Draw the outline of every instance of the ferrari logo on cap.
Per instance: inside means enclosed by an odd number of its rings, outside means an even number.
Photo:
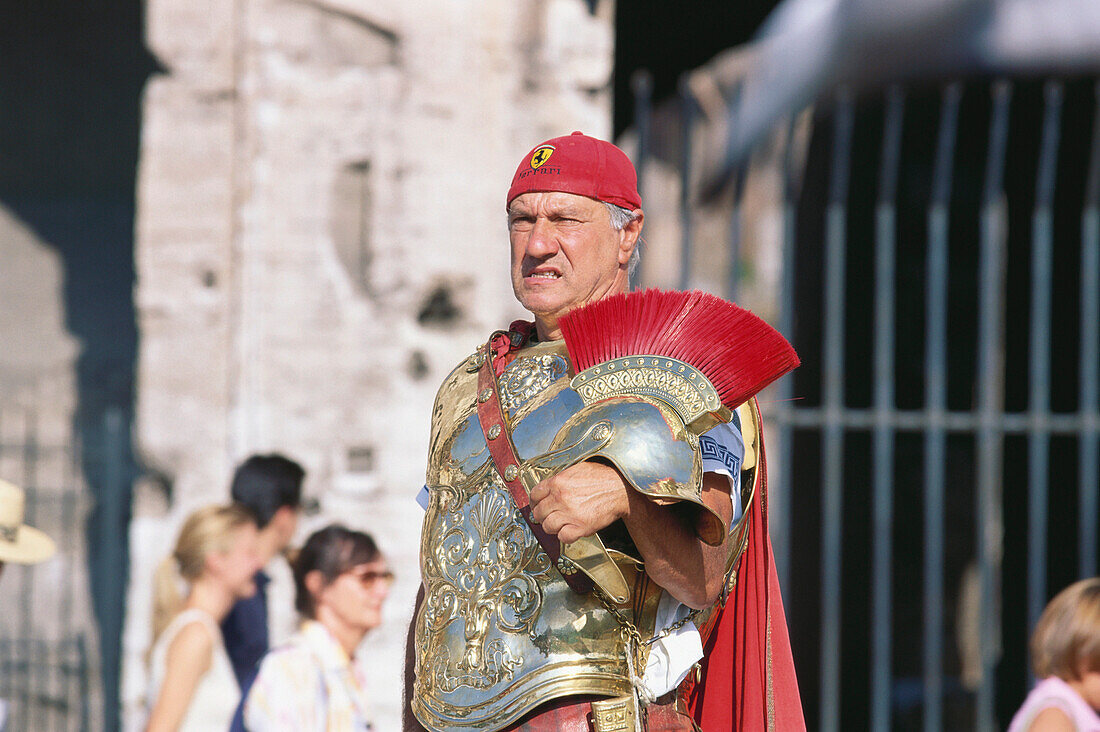
[[[536,149],[532,155],[530,162],[530,166],[532,169],[536,169],[543,165],[551,156],[555,149],[554,146],[548,145],[543,145]]]

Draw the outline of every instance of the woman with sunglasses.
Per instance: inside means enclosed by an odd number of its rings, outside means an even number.
[[[270,651],[262,661],[257,674],[242,703],[244,727],[252,732],[272,730],[371,730],[371,716],[359,667],[355,661],[355,653],[366,633],[381,624],[381,610],[394,576],[370,535],[333,524],[310,535],[294,563],[297,608],[304,619],[300,630],[286,645]]]

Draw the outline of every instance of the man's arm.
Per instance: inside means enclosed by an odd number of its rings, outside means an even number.
[[[412,712],[411,705],[414,688],[415,672],[415,629],[417,616],[424,597],[424,587],[421,583],[416,599],[407,637],[405,660],[404,688],[403,699],[403,732],[422,732],[424,729]]]
[[[697,537],[693,527],[668,506],[659,505],[629,486],[615,469],[602,463],[588,461],[577,464],[543,481],[531,491],[532,517],[565,544],[592,534],[619,519],[623,520],[646,565],[647,574],[679,601],[693,608],[708,607],[719,595],[724,581],[727,538],[720,546],[708,546]],[[728,527],[733,512],[728,479],[724,476],[706,472],[703,481],[703,502],[719,514]]]

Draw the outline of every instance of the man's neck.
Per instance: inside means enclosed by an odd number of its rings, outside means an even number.
[[[259,531],[257,541],[257,548],[259,556],[265,566],[278,554],[285,548],[282,538],[278,529],[272,524],[270,524]]]
[[[560,340],[563,338],[559,324],[557,319],[549,320],[545,320],[536,315],[534,316],[535,326],[535,331],[529,341],[546,342]]]

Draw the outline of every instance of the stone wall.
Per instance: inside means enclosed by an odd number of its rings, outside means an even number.
[[[307,491],[323,509],[301,526],[299,536],[335,518],[374,533],[398,574],[383,627],[369,637],[372,693],[381,730],[397,728],[405,632],[416,588],[420,510],[412,500],[423,481],[431,402],[442,377],[493,329],[520,315],[508,283],[504,195],[519,157],[540,140],[577,129],[603,137],[609,135],[613,3],[572,0],[398,1],[318,0],[149,0],[147,45],[167,71],[146,86],[138,193],[136,301],[140,334],[136,443],[151,477],[140,485],[135,510],[124,688],[128,727],[140,725],[149,614],[149,576],[187,512],[207,502],[225,500],[232,467],[251,452],[279,450],[307,467]]]
[[[79,706],[83,702],[97,721],[102,709],[97,635],[88,586],[87,563],[83,527],[91,504],[80,467],[80,451],[73,439],[73,421],[77,403],[76,366],[80,345],[66,328],[63,293],[63,269],[60,255],[11,212],[0,205],[0,467],[0,477],[26,489],[25,522],[50,534],[59,551],[46,562],[30,567],[6,564],[0,583],[0,663],[9,671],[0,686],[0,697],[12,702],[12,728],[25,724],[61,729],[77,729],[80,721]],[[57,670],[61,658],[86,677],[81,682]],[[82,642],[87,655],[79,659],[71,651]]]

